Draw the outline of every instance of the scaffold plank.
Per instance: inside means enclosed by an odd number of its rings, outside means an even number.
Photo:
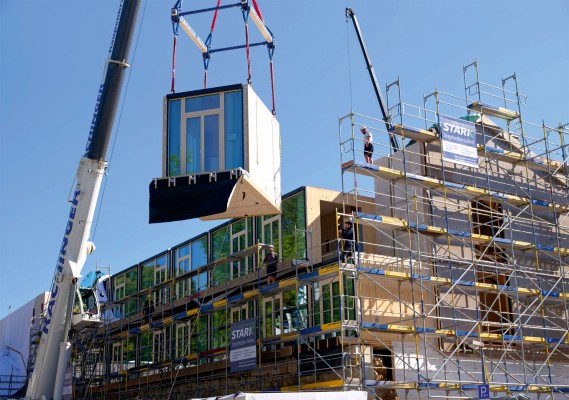
[[[474,243],[481,244],[486,244],[493,243],[498,247],[505,249],[511,248],[524,251],[531,250],[536,250],[556,255],[557,254],[562,256],[569,255],[569,248],[561,248],[552,246],[535,244],[528,242],[516,240],[512,240],[503,238],[495,238],[491,236],[463,231],[462,232],[454,230],[430,226],[424,224],[419,226],[402,219],[361,213],[356,213],[357,217],[368,222],[382,227],[400,230],[410,229],[415,232],[427,235],[445,235],[457,237],[469,237]]]
[[[391,133],[398,135],[405,138],[412,139],[417,141],[426,142],[431,142],[435,140],[439,139],[439,135],[435,132],[427,130],[416,128],[401,124],[393,126],[390,130],[390,134]]]
[[[487,340],[507,343],[514,342],[523,344],[526,343],[539,344],[556,343],[568,345],[566,340],[552,338],[548,339],[540,337],[517,335],[505,335],[497,333],[487,332],[482,332],[478,333],[473,331],[457,331],[449,329],[421,328],[421,327],[391,324],[382,324],[367,322],[361,322],[361,328],[371,331],[381,331],[393,333],[423,334],[441,337],[454,337],[462,339],[483,339]],[[565,337],[569,332],[565,331]]]
[[[522,206],[531,205],[534,209],[541,210],[554,211],[558,213],[564,213],[569,212],[569,204],[559,204],[537,199],[531,199],[494,190],[466,185],[444,180],[437,179],[409,173],[405,175],[405,172],[356,161],[349,161],[346,165],[357,173],[362,173],[367,176],[379,177],[388,180],[400,179],[405,177],[409,178],[408,183],[415,184],[431,189],[436,189],[447,188],[453,192],[464,196],[473,200],[487,200],[494,199],[502,203],[506,203],[515,206]]]
[[[466,107],[469,109],[478,112],[484,115],[491,116],[503,119],[509,121],[519,117],[519,113],[518,112],[501,107],[497,107],[492,105],[480,102],[473,102]]]
[[[557,291],[533,289],[522,287],[492,284],[483,282],[468,281],[462,280],[453,280],[436,276],[412,274],[403,272],[395,271],[373,269],[365,268],[359,268],[360,272],[371,275],[393,279],[415,281],[419,281],[423,284],[438,286],[456,285],[463,287],[463,290],[468,289],[475,290],[479,292],[511,294],[517,294],[526,297],[537,297],[541,296],[551,301],[563,301],[569,298],[569,293],[565,293]]]

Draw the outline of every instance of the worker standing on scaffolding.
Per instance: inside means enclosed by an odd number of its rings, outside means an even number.
[[[360,130],[360,131],[364,136],[364,155],[366,163],[373,164],[373,160],[372,157],[374,149],[372,141],[372,135],[367,128],[368,127],[363,126]]]
[[[263,264],[267,270],[267,284],[275,283],[277,271],[278,255],[274,250],[274,246],[270,244],[269,250],[265,255],[263,260]]]
[[[346,220],[344,223],[344,227],[339,229],[340,242],[341,250],[341,254],[340,259],[342,263],[346,263],[348,259],[353,263],[353,241],[354,237],[353,224],[351,220]]]

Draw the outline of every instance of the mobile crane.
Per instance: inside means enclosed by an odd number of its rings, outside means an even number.
[[[88,241],[93,217],[103,176],[107,167],[106,155],[126,69],[129,67],[127,61],[141,0],[122,0],[102,81],[99,89],[95,109],[84,155],[81,157],[76,176],[76,184],[70,199],[71,205],[57,262],[46,311],[40,327],[41,335],[38,345],[35,364],[26,392],[26,399],[61,399],[66,366],[71,352],[70,334],[72,319],[76,319],[80,323],[94,318],[79,311],[79,318],[73,316],[73,305],[77,290],[77,282],[87,257],[94,249],[94,245]]]

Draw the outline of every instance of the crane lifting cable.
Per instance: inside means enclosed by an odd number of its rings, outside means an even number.
[[[171,10],[171,19],[173,26],[174,36],[177,36],[179,26],[186,33],[202,54],[204,66],[204,90],[207,86],[207,73],[212,53],[241,49],[245,48],[247,60],[247,82],[250,84],[252,80],[251,73],[250,48],[263,45],[267,46],[269,52],[273,106],[272,112],[275,113],[273,56],[275,47],[274,40],[274,36],[271,31],[265,23],[258,4],[256,0],[252,0],[251,3],[247,0],[242,0],[238,3],[221,5],[221,0],[218,0],[215,7],[201,9],[189,11],[182,11],[182,1],[178,0]],[[240,7],[242,11],[245,24],[245,44],[213,49],[212,44],[213,32],[215,28],[219,11],[234,7]],[[209,34],[204,42],[185,17],[191,15],[203,13],[214,11]],[[248,22],[250,17],[265,40],[264,42],[250,43],[249,39]],[[175,61],[173,58],[173,72],[171,93],[174,93],[174,71]],[[174,47],[174,58],[176,52]]]

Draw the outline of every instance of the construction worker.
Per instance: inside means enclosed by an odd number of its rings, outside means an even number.
[[[267,269],[267,284],[271,284],[276,282],[277,267],[278,259],[278,254],[274,250],[274,246],[270,244],[269,250],[265,255],[263,260],[263,264]]]
[[[366,163],[373,164],[373,160],[372,157],[374,149],[372,142],[372,135],[370,131],[364,126],[361,127],[360,131],[364,136],[364,155]]]
[[[339,229],[339,233],[341,245],[341,254],[340,259],[342,263],[346,263],[348,259],[353,263],[353,243],[354,237],[353,224],[351,220],[345,220],[344,223],[344,227]]]

